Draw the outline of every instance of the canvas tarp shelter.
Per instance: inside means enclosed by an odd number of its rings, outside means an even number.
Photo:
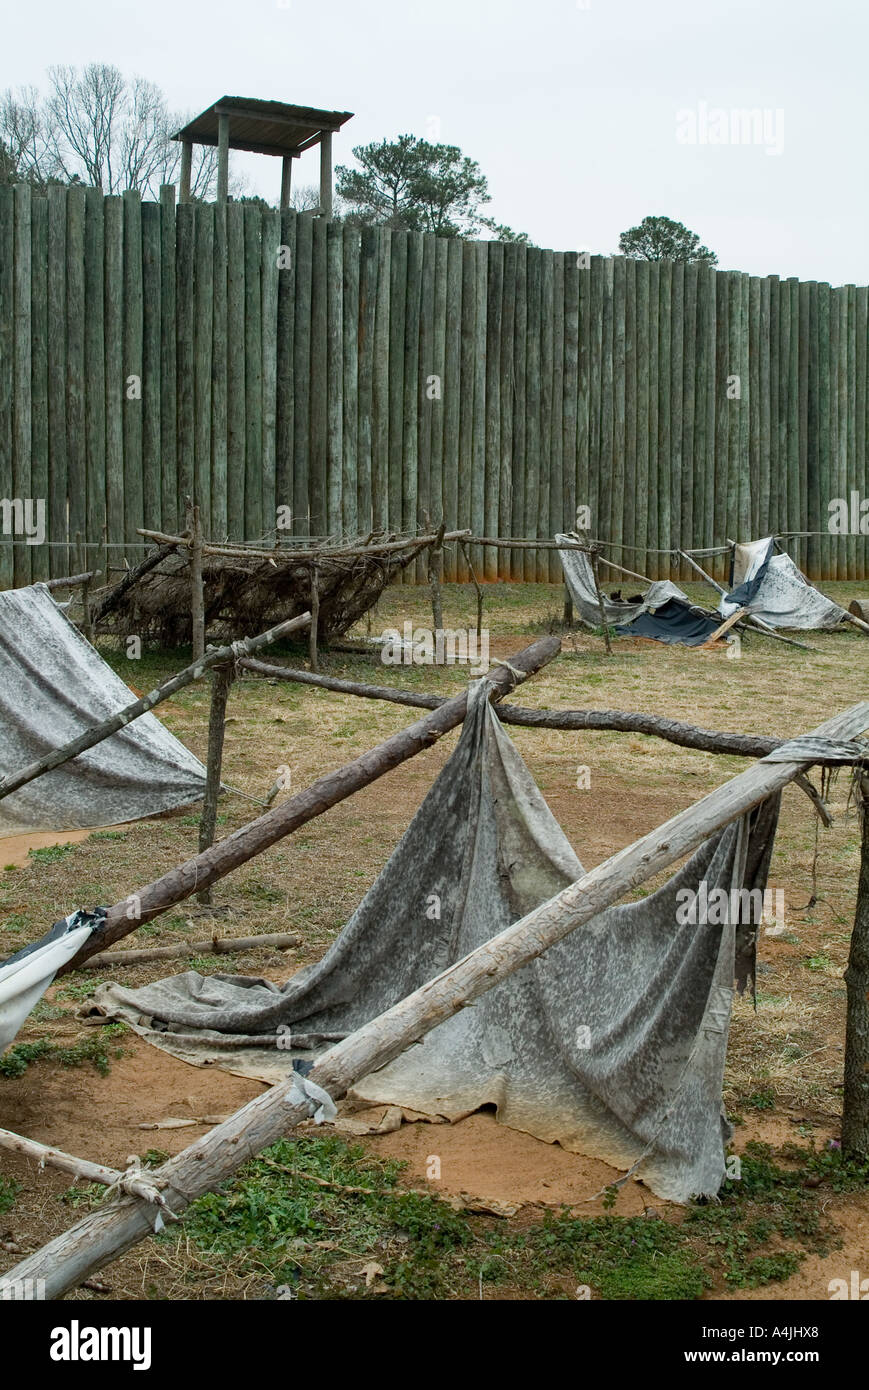
[[[53,980],[58,970],[74,957],[103,917],[104,913],[89,914],[79,910],[54,925],[46,935],[13,955],[0,965],[0,1055],[8,1047],[33,1008]]]
[[[22,769],[136,700],[136,696],[62,612],[43,584],[0,593],[0,745],[3,776]],[[94,747],[0,800],[0,838],[33,831],[98,827],[142,818],[193,802],[203,796],[206,772],[202,763],[149,712]]]
[[[669,644],[697,646],[705,642],[720,625],[720,621],[692,603],[684,592],[669,580],[652,582],[643,595],[633,600],[614,599],[603,594],[606,623],[613,626],[622,634],[649,638]],[[558,550],[567,585],[577,611],[587,623],[599,627],[601,619],[591,562],[584,551],[572,547]],[[567,535],[557,534],[555,540],[559,544],[571,540]]]
[[[829,629],[838,626],[846,616],[844,610],[813,587],[806,579],[788,554],[775,552],[775,538],[765,538],[758,541],[735,545],[732,552],[731,592],[721,600],[719,611],[725,619],[740,608],[744,608],[771,627],[808,630]]]
[[[776,799],[709,839],[668,883],[643,900],[609,908],[354,1087],[353,1098],[454,1120],[491,1103],[503,1123],[626,1169],[642,1158],[641,1174],[657,1193],[676,1200],[719,1190],[729,1127],[722,1112],[722,1080],[735,972],[745,981],[753,972],[752,928],[678,921],[677,906],[710,886],[763,888],[778,810]],[[178,1057],[274,1082],[285,1078],[294,1060],[304,1068],[331,1037],[344,1036],[375,1017],[582,875],[582,867],[490,704],[482,681],[475,686],[460,742],[383,870],[325,957],[279,987],[262,979],[188,972],[133,991],[116,984],[98,987],[93,1005],[108,1016],[126,1019],[143,1037]]]

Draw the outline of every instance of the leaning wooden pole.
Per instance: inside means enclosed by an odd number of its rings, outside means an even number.
[[[844,977],[847,990],[847,1005],[842,1134],[842,1147],[844,1155],[864,1160],[869,1156],[869,773],[862,771],[856,778],[857,794],[861,820],[861,860],[855,921],[850,944],[849,961]]]
[[[227,702],[234,677],[234,666],[228,663],[213,670],[209,722],[206,783],[200,820],[199,849],[202,853],[213,844],[216,825],[218,800],[220,793]],[[211,888],[207,887],[198,894],[200,904],[207,905],[211,903]]]
[[[765,637],[811,652],[818,650],[775,631],[754,614],[749,614],[744,621],[740,621],[736,625],[739,630],[744,630],[745,626]],[[681,550],[675,550],[674,554],[681,556],[702,578],[706,582],[721,595],[727,597],[728,591],[723,587],[698,564],[689,553]]]
[[[759,762],[594,869],[324,1053],[301,1084],[315,1083],[337,1101],[362,1078],[387,1064],[437,1026],[533,960],[637,886],[693,851],[713,834],[777,792],[812,762],[794,763]],[[179,1216],[196,1197],[217,1187],[242,1164],[279,1139],[311,1113],[308,1097],[300,1093],[300,1078],[296,1075],[256,1098],[153,1173],[170,1208]],[[136,1244],[155,1228],[155,1208],[149,1203],[126,1197],[111,1207],[91,1214],[6,1273],[8,1288],[40,1288],[29,1280],[44,1280],[44,1297],[57,1298]],[[818,726],[813,736],[847,740],[869,727],[869,702],[864,702]]]
[[[241,639],[231,645],[214,649],[141,698],[42,758],[0,781],[0,800],[43,774],[67,762],[103,741],[197,679],[212,667],[254,652],[307,625],[310,620],[310,612],[279,624],[257,637]]]
[[[474,586],[476,592],[477,606],[477,620],[476,629],[478,634],[482,631],[483,611],[483,592],[476,575],[471,559],[470,552],[468,545],[465,541],[461,541],[460,544],[467,568]]]
[[[855,626],[864,633],[869,634],[869,624],[848,610],[843,610],[843,620]]]
[[[440,707],[351,762],[330,773],[178,867],[109,908],[104,925],[95,930],[77,955],[59,974],[76,969],[88,957],[105,948],[189,896],[204,889],[295,830],[430,745],[463,721],[467,706],[467,688]],[[557,636],[540,639],[509,660],[509,665],[495,665],[488,674],[492,697],[498,698],[512,690],[517,682],[553,660],[561,648]]]
[[[110,581],[108,571],[106,573],[106,586],[107,590],[93,610],[91,616],[93,624],[97,624],[115,608],[126,593],[142,578],[168,555],[172,553],[173,546],[160,545],[157,549],[150,552],[138,565],[127,571],[119,583],[112,588],[108,589]]]

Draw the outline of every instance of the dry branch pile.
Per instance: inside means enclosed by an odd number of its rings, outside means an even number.
[[[319,632],[322,639],[338,638],[375,605],[382,592],[407,565],[438,540],[436,536],[371,536],[303,548],[204,545],[202,562],[206,629],[210,640],[234,639],[312,609],[314,583],[319,593]],[[188,537],[158,538],[162,542],[174,541],[174,547],[167,545],[161,559],[129,583],[127,577],[93,595],[97,632],[135,634],[167,648],[191,643],[191,575]]]

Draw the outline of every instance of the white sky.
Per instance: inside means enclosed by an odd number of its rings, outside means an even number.
[[[356,112],[334,144],[336,162],[351,162],[351,147],[407,132],[458,145],[481,165],[493,194],[488,214],[528,234],[538,246],[617,253],[619,233],[651,213],[685,222],[719,257],[719,267],[842,283],[869,282],[866,55],[869,44],[869,7],[857,0],[539,0],[155,0],[43,0],[37,5],[10,4],[4,13],[0,87],[44,83],[45,68],[54,63],[110,62],[159,83],[172,106],[195,113],[226,93]],[[677,112],[708,110],[765,109],[783,151],[770,155],[762,144],[682,144],[677,138]],[[280,177],[279,160],[232,155],[254,190],[276,199]],[[296,183],[317,182],[317,152],[293,167]]]

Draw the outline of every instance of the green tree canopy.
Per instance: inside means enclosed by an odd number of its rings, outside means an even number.
[[[648,216],[638,225],[622,233],[619,239],[619,249],[628,258],[652,260],[670,259],[714,266],[717,262],[717,255],[701,244],[699,236],[680,223],[664,216]]]
[[[393,141],[385,140],[353,148],[358,170],[339,165],[336,169],[336,187],[347,221],[434,233],[443,236],[471,236],[485,227],[501,240],[528,239],[482,216],[481,210],[490,200],[487,182],[478,165],[453,145],[435,144],[405,133]]]

